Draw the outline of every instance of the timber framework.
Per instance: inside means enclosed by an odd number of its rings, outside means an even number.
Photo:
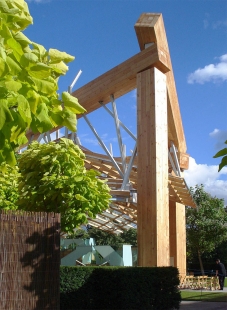
[[[176,89],[168,45],[162,14],[150,13],[143,13],[135,24],[135,29],[139,45],[141,51],[137,54],[72,93],[87,111],[86,115],[78,116],[78,118],[83,117],[103,148],[103,154],[95,153],[83,147],[75,133],[65,131],[65,136],[79,144],[86,156],[86,167],[99,170],[111,189],[112,200],[108,210],[100,214],[94,219],[88,219],[91,225],[110,232],[117,233],[132,227],[137,227],[138,235],[138,266],[177,266],[182,274],[186,273],[185,206],[196,207],[183,176],[183,171],[189,167],[189,156],[186,152],[186,144]],[[114,157],[89,121],[88,114],[98,109],[105,109],[114,119],[120,152],[120,157]],[[118,116],[115,100],[137,88],[137,137],[121,122]],[[50,132],[39,135],[27,134],[29,141],[42,139],[46,142],[59,139],[58,128]],[[126,156],[121,134],[122,129],[128,133],[135,143],[131,156]],[[107,103],[112,103],[112,111],[107,107]],[[53,139],[53,131],[57,133]]]

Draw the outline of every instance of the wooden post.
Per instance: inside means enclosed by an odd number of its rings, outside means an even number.
[[[170,257],[174,267],[178,267],[180,275],[185,276],[186,274],[186,226],[185,207],[184,205],[171,201],[169,202],[170,216]]]
[[[137,208],[138,250],[138,266],[169,266],[170,257],[169,254],[169,211],[168,188],[168,150],[167,103],[166,76],[156,68],[152,68],[137,74],[137,96],[138,102],[137,121],[138,161],[137,172],[138,180],[137,195],[138,193]]]

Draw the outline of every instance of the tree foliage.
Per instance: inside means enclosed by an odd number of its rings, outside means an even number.
[[[68,139],[60,139],[59,143],[40,144],[34,141],[21,156],[18,161],[20,174],[19,181],[19,197],[18,202],[19,208],[28,211],[54,212],[61,213],[61,224],[62,230],[66,232],[71,231],[78,226],[86,223],[88,217],[94,217],[99,213],[108,208],[110,196],[109,193],[109,188],[104,181],[98,178],[99,172],[92,170],[86,170],[84,163],[85,156],[78,146]]]
[[[137,246],[137,229],[131,228],[130,229],[123,231],[120,235],[122,239],[124,244],[129,244],[133,246]]]
[[[209,194],[204,191],[203,185],[200,186],[196,185],[195,188],[191,188],[191,193],[195,202],[196,202],[197,208],[196,209],[190,208],[186,208],[186,218],[187,224],[186,228],[187,234],[187,250],[192,253],[197,253],[200,263],[201,268],[203,271],[203,267],[201,257],[202,253],[206,252],[210,252],[214,250],[218,245],[226,239],[227,235],[227,214],[224,207],[224,201],[215,197],[210,196]]]
[[[95,240],[96,245],[109,245],[113,247],[115,249],[119,248],[123,241],[120,235],[119,235],[102,230],[94,227],[90,227],[92,228],[88,229],[88,233],[90,237],[90,238],[94,238]]]
[[[215,154],[214,158],[222,157],[221,163],[219,165],[219,170],[217,171],[219,171],[225,166],[227,166],[227,148],[225,148],[221,150]],[[225,144],[227,144],[227,140],[226,139]]]
[[[129,244],[133,246],[137,246],[137,230],[133,228],[126,230],[119,234],[118,235],[107,231],[102,230],[92,226],[89,226],[85,232],[85,236],[89,235],[88,236],[95,239],[96,245],[110,245],[116,248],[123,244]],[[81,234],[81,230],[79,230],[77,234]]]
[[[18,191],[18,178],[19,176],[18,167],[16,166],[11,167],[11,166],[3,162],[0,166],[0,209],[11,210],[16,210],[17,208],[16,202],[17,202],[19,196]]]
[[[0,163],[5,161],[12,165],[16,163],[14,152],[15,148],[27,142],[26,133],[30,127],[34,133],[42,133],[58,126],[65,126],[74,132],[76,129],[76,114],[85,112],[85,109],[79,105],[78,100],[67,93],[65,91],[60,98],[57,92],[58,88],[58,80],[61,75],[65,75],[68,69],[67,63],[75,58],[67,53],[52,49],[46,50],[43,46],[32,41],[21,32],[33,22],[27,5],[24,0],[1,0],[0,3],[0,107]],[[64,101],[64,109],[61,107]]]

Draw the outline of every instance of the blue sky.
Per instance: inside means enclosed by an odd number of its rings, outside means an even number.
[[[213,155],[223,147],[223,143],[227,138],[227,1],[217,0],[156,0],[50,0],[28,1],[30,12],[33,17],[34,24],[26,29],[25,33],[31,40],[43,45],[47,48],[55,48],[75,56],[75,61],[69,64],[69,72],[59,80],[59,92],[65,91],[72,82],[79,70],[83,71],[73,90],[80,87],[139,52],[139,47],[134,29],[135,24],[142,12],[163,13],[163,15],[172,62],[187,145],[187,151],[190,155],[190,169],[185,172],[185,178],[190,186],[203,183],[207,191],[220,198],[224,198],[227,205],[227,167],[218,173],[218,167],[219,159],[213,159]],[[99,110],[88,117],[108,147],[112,142],[114,154],[118,156],[117,141],[113,122],[107,112]],[[119,117],[136,135],[136,93],[132,92],[116,101]],[[78,124],[78,134],[83,145],[99,153],[100,149],[95,138],[82,119]],[[127,155],[133,148],[133,141],[128,135],[122,132],[124,142],[127,146]]]

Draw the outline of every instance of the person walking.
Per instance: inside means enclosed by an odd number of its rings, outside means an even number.
[[[226,270],[224,264],[220,262],[220,259],[216,259],[216,276],[218,276],[219,280],[220,290],[223,290],[226,273]]]

